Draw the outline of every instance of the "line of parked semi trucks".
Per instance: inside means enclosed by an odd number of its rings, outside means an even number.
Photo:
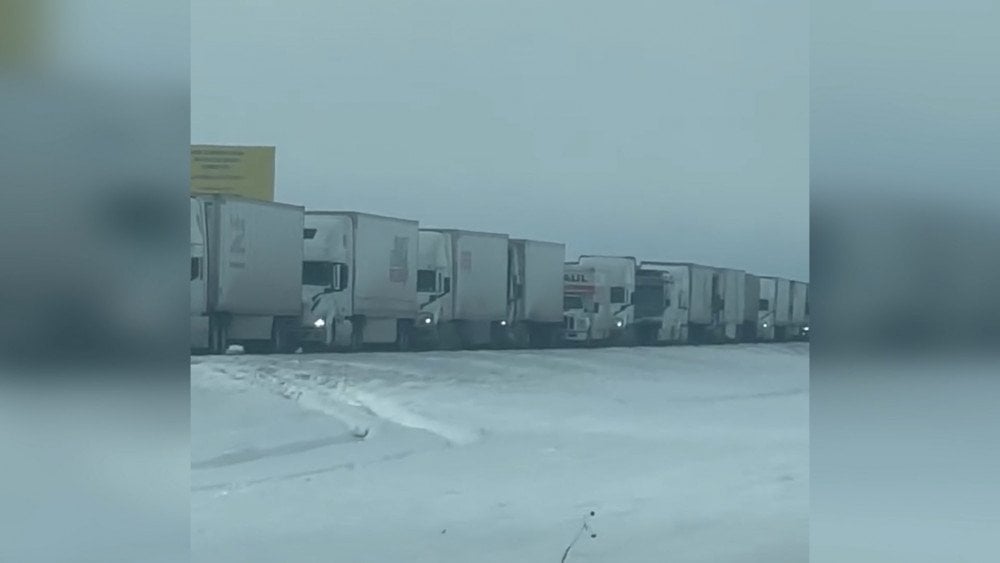
[[[225,195],[192,195],[191,200],[191,347],[193,353],[223,353],[234,343],[250,353],[356,350],[371,346],[424,349],[519,348],[577,345],[644,345],[807,340],[809,332],[807,283],[751,274],[741,270],[678,262],[646,262],[623,256],[581,256],[577,261],[566,261],[564,244],[512,238],[507,235],[454,229],[421,228],[417,221],[344,211],[307,211],[302,207]]]

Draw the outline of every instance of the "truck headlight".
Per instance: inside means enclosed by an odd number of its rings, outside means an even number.
[[[809,326],[805,326],[804,328],[803,326],[803,331],[805,332],[809,332],[810,328]]]
[[[622,328],[624,325],[624,321],[620,319],[615,321],[615,326],[618,328]]]
[[[317,328],[322,328],[324,327],[326,323],[324,319],[320,318],[314,321],[313,325]]]
[[[768,327],[768,323],[764,322],[762,325],[763,328],[767,328]]]
[[[507,326],[507,321],[505,320],[501,320],[499,324],[503,327]]]

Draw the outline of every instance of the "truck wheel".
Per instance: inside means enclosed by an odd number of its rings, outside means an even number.
[[[609,339],[609,342],[612,347],[627,347],[635,345],[636,337],[635,327],[631,326],[625,327],[625,329],[618,333],[613,335],[613,337]]]
[[[213,322],[210,328],[209,349],[209,353],[219,355],[225,354],[228,348],[228,340],[226,327],[224,326],[222,322]]]
[[[659,344],[657,337],[658,326],[652,325],[648,326],[635,327],[636,339],[636,343],[640,346],[654,346]]]
[[[298,346],[292,327],[292,322],[275,321],[273,330],[272,341],[272,348],[274,352],[281,354],[293,354],[297,350]]]
[[[362,350],[364,345],[364,324],[362,318],[352,320],[352,331],[348,350],[351,352],[358,352]]]
[[[411,338],[412,328],[410,324],[405,321],[397,321],[397,335],[396,342],[398,351],[409,351],[411,348]]]
[[[527,348],[542,349],[552,347],[552,335],[549,327],[543,325],[529,327]]]
[[[513,347],[519,349],[525,349],[531,347],[531,332],[530,328],[527,324],[522,322],[523,323],[517,323],[513,328],[512,333]]]
[[[438,334],[438,348],[442,350],[456,350],[460,349],[462,343],[455,322],[446,322],[439,324],[437,328]]]

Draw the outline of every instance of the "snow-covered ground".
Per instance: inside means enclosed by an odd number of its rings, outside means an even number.
[[[192,359],[192,418],[191,529],[194,560],[214,563],[297,562],[558,562],[590,511],[589,525],[596,538],[584,533],[565,560],[575,562],[800,562],[808,559],[808,344],[775,344],[706,347],[296,356],[229,356]]]

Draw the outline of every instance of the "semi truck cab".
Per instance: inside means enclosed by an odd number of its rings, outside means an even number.
[[[605,342],[624,340],[631,334],[634,317],[633,296],[635,288],[636,259],[629,257],[595,256],[581,256],[577,262],[566,264],[564,272],[565,292],[564,298],[569,297],[568,302],[564,303],[565,315],[564,337],[569,341],[582,342],[592,341]]]
[[[564,338],[569,341],[584,342],[590,339],[590,331],[593,319],[600,311],[601,304],[597,294],[597,272],[592,268],[586,268],[569,262],[565,267],[564,276]]]
[[[450,296],[452,288],[451,255],[451,242],[449,233],[422,230],[419,234],[417,277],[418,312],[416,320],[416,329],[419,334],[427,335],[436,331],[439,323],[451,320]]]
[[[483,347],[499,343],[507,312],[508,235],[502,234],[452,229],[428,229],[419,230],[417,273],[419,284],[415,335],[420,343],[450,349]]]
[[[352,313],[351,286],[352,242],[353,231],[350,217],[343,216],[306,214],[304,233],[304,260],[302,266],[302,296],[303,306],[301,342],[305,345],[318,344],[326,348],[350,345],[353,326],[349,318]]]
[[[772,277],[760,277],[759,279],[757,339],[764,341],[773,341],[776,337],[776,327],[777,287],[777,280]]]

